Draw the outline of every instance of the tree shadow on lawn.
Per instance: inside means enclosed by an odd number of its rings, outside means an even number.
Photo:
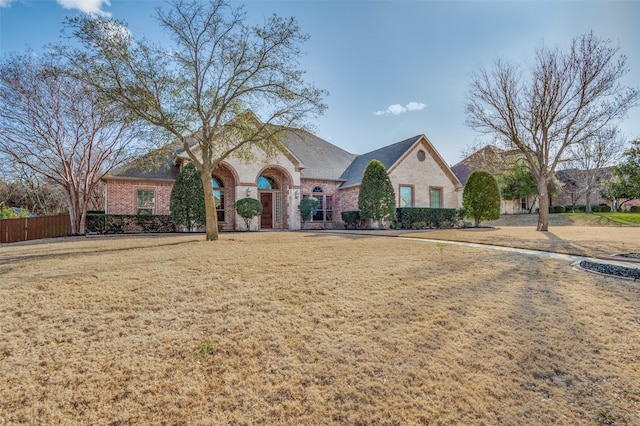
[[[150,246],[139,245],[133,246],[106,249],[102,248],[98,249],[78,251],[78,247],[73,245],[68,248],[57,253],[33,253],[16,255],[4,257],[0,257],[0,266],[14,264],[18,262],[25,262],[41,260],[60,259],[64,259],[73,256],[79,255],[100,256],[109,253],[115,253],[150,248]],[[160,247],[168,247],[189,244],[200,240],[189,239],[185,241],[169,242],[151,246],[155,248]],[[59,241],[50,241],[53,242],[61,242]],[[3,272],[7,272],[5,269]]]
[[[547,231],[542,233],[549,241],[550,245],[548,250],[541,248],[542,250],[549,251],[557,253],[562,253],[574,255],[584,256],[588,256],[593,253],[593,249],[589,247],[577,244],[575,242],[571,242],[564,240],[551,232]]]

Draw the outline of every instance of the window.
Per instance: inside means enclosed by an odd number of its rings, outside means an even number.
[[[258,179],[258,189],[261,190],[268,190],[277,189],[277,185],[274,179],[270,177],[262,176],[261,175]]]
[[[282,212],[280,192],[276,192],[272,195],[274,196],[275,212],[275,221],[279,223],[282,219],[282,215],[281,210]]]
[[[417,153],[417,159],[421,162],[422,162],[426,159],[426,155],[424,151],[423,150],[419,150]]]
[[[399,207],[413,207],[413,188],[410,186],[400,186],[399,188],[399,192],[400,198]]]
[[[144,190],[138,189],[136,195],[137,215],[153,215],[155,208],[155,190]]]
[[[440,208],[442,207],[441,200],[441,194],[442,190],[439,188],[430,188],[430,207],[433,208]]]
[[[225,209],[224,190],[219,189],[224,187],[222,180],[214,176],[212,179],[213,192],[215,200],[216,205],[217,217],[218,222],[225,222]]]
[[[333,196],[327,195],[325,198],[325,221],[329,222],[333,221]]]
[[[318,208],[317,212],[313,215],[312,220],[314,222],[329,222],[333,221],[333,216],[334,204],[332,195],[324,195],[322,187],[317,186],[312,189],[312,194],[308,195],[303,195],[303,199],[304,198],[311,196],[315,198],[319,201]]]
[[[318,199],[319,203],[317,212],[313,215],[313,221],[323,221],[324,219],[324,202],[323,191],[321,187],[315,186],[312,191],[313,192],[313,196]]]

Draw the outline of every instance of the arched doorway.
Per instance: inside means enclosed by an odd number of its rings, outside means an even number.
[[[259,223],[260,229],[288,229],[288,216],[287,212],[288,204],[287,195],[291,184],[290,179],[285,172],[277,168],[269,168],[262,171],[257,180],[258,198],[262,204],[263,208]]]
[[[263,209],[260,219],[260,229],[272,229],[274,226],[274,196],[278,197],[278,187],[274,179],[263,175],[258,178],[258,190]]]

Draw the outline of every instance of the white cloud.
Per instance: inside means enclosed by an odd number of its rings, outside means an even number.
[[[0,0],[0,8],[5,8],[10,6],[10,4],[15,0]]]
[[[410,102],[405,106],[398,104],[393,104],[389,106],[384,110],[374,112],[374,115],[380,116],[385,115],[396,115],[412,111],[418,111],[424,109],[426,106],[426,104],[418,102]]]
[[[89,14],[101,16],[106,17],[110,17],[111,13],[102,10],[103,5],[108,7],[110,4],[110,0],[57,0],[58,4],[67,9],[77,9],[81,11]],[[0,0],[1,1],[8,1],[6,0]]]
[[[405,106],[408,111],[414,111],[423,110],[426,106],[426,104],[418,102],[411,102]]]

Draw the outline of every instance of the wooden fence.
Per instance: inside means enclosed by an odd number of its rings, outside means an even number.
[[[71,234],[70,216],[67,214],[65,215],[48,216],[28,218],[6,219],[0,220],[0,243],[7,243],[65,236]]]

